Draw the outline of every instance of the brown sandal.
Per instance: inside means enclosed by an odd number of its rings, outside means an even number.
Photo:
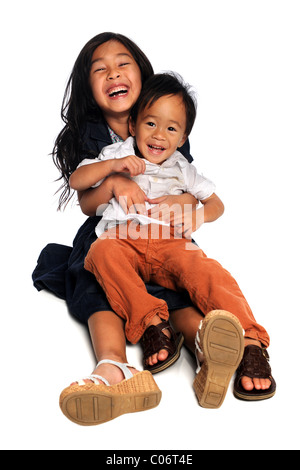
[[[141,344],[143,349],[144,359],[144,369],[150,371],[152,374],[160,372],[174,364],[180,356],[180,351],[184,341],[184,336],[180,333],[175,333],[173,329],[167,321],[164,321],[157,325],[152,325],[146,329],[141,339]],[[152,366],[146,364],[146,360],[152,355],[163,349],[167,350],[169,354],[165,361],[160,361],[156,364]],[[170,338],[163,333],[163,329],[168,329],[171,334]]]
[[[271,374],[271,368],[269,364],[269,356],[266,350],[256,345],[248,345],[245,349],[243,358],[237,370],[234,386],[234,396],[237,398],[248,401],[255,401],[267,399],[273,397],[276,391],[276,383]],[[270,379],[271,381],[271,386],[265,390],[259,390],[255,389],[248,391],[243,388],[241,384],[241,377],[246,376],[251,378]]]

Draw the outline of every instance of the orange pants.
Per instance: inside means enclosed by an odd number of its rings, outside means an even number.
[[[112,309],[126,322],[125,331],[128,340],[132,343],[138,342],[152,318],[157,315],[162,319],[168,319],[169,314],[166,302],[150,295],[146,290],[145,283],[154,283],[173,290],[187,290],[194,305],[205,315],[215,309],[224,309],[234,314],[242,324],[246,337],[261,341],[267,348],[269,344],[269,337],[265,329],[257,323],[247,302],[234,278],[216,261],[207,257],[201,249],[185,238],[163,237],[161,232],[169,227],[156,226],[152,225],[142,226],[135,224],[134,238],[123,231],[129,229],[125,224],[116,230],[106,232],[92,244],[85,261],[85,268],[93,273],[105,292]]]

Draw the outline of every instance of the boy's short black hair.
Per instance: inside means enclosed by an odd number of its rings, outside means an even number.
[[[172,72],[166,73],[156,74],[147,79],[143,86],[142,90],[138,99],[131,111],[131,117],[134,123],[137,119],[138,113],[142,111],[148,106],[150,106],[156,102],[161,97],[169,95],[181,95],[186,111],[186,128],[185,133],[187,137],[190,134],[196,118],[196,100],[194,95],[191,91],[191,87],[183,81],[181,76]]]

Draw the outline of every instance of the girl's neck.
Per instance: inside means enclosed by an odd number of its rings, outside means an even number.
[[[128,119],[129,115],[122,117],[119,116],[116,118],[112,116],[106,116],[106,121],[110,128],[118,135],[124,140],[125,140],[129,137],[130,133],[129,134]]]

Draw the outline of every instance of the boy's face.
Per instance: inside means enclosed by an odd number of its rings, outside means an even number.
[[[139,113],[136,123],[130,122],[129,128],[132,135],[135,136],[137,146],[142,156],[147,160],[156,164],[160,164],[170,157],[178,147],[181,147],[186,139],[185,131],[186,127],[186,110],[180,95],[168,95],[160,98],[153,104],[147,107]]]

